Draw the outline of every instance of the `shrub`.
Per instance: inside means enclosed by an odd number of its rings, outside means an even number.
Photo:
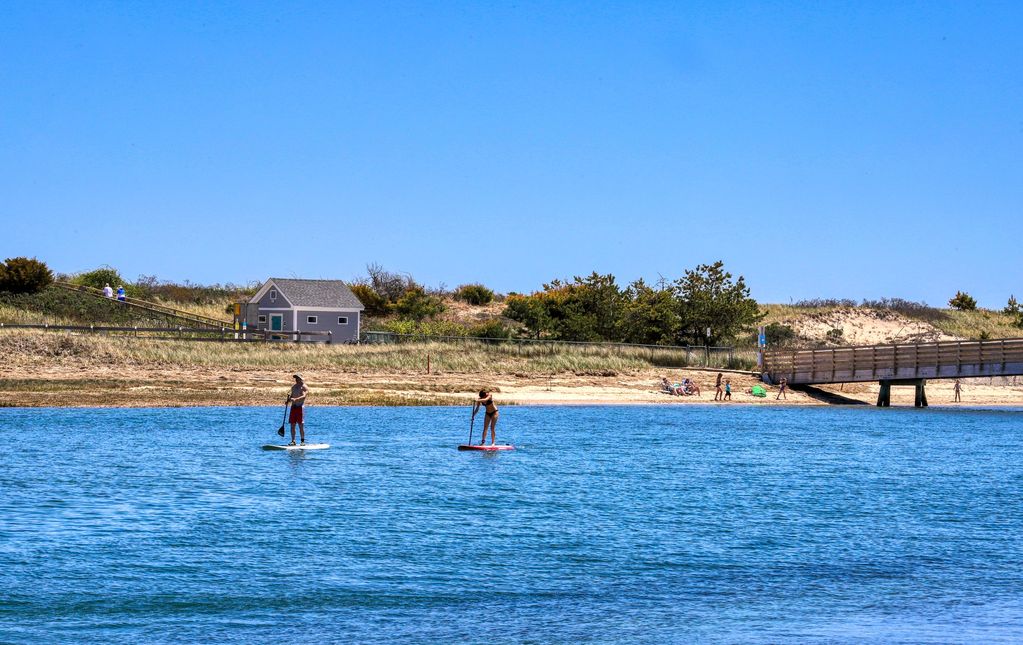
[[[122,277],[116,269],[108,266],[104,266],[93,270],[81,273],[73,276],[70,280],[73,284],[90,287],[96,289],[101,289],[108,285],[115,289],[126,284],[126,280]]]
[[[376,292],[373,287],[367,284],[355,284],[351,286],[352,292],[357,296],[365,308],[364,313],[368,316],[387,316],[390,312],[390,305],[386,298]]]
[[[423,292],[425,290],[409,275],[404,275],[388,271],[378,264],[368,264],[367,269],[369,286],[378,294],[384,298],[390,303],[395,303],[400,299],[410,290],[418,289]]]
[[[468,329],[468,335],[477,338],[483,338],[506,339],[512,336],[512,331],[498,320],[491,320],[473,326]]]
[[[789,326],[777,322],[769,324],[765,328],[765,335],[768,348],[769,347],[785,346],[794,340],[796,336],[795,331]]]
[[[481,306],[491,303],[494,299],[494,292],[481,284],[466,284],[458,287],[454,293],[454,298],[472,305]]]
[[[16,294],[32,294],[39,293],[53,282],[53,274],[46,264],[34,258],[19,257],[7,259],[3,266],[3,270],[0,274],[0,290]]]
[[[418,321],[433,317],[443,312],[445,308],[440,298],[426,293],[422,287],[417,286],[408,289],[402,297],[395,303],[394,310],[401,318]]]
[[[826,339],[831,342],[838,343],[842,342],[844,334],[843,329],[839,328],[833,328],[826,333]]]
[[[856,301],[849,299],[821,298],[816,298],[812,299],[804,299],[796,302],[793,306],[803,308],[821,308],[842,307],[849,308],[856,307]]]
[[[956,295],[951,299],[949,301],[949,306],[960,311],[971,311],[975,310],[977,304],[975,299],[965,292],[957,291]]]

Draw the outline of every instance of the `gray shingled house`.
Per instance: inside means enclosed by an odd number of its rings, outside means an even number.
[[[330,342],[343,342],[358,341],[360,332],[361,316],[364,306],[347,285],[337,280],[317,280],[270,278],[260,288],[245,306],[244,318],[248,327],[276,331],[331,331]],[[317,335],[301,339],[305,340],[325,342],[327,337]]]

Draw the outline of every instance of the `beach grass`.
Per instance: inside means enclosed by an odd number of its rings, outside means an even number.
[[[233,369],[299,370],[306,369],[323,369],[345,372],[425,373],[428,360],[433,373],[511,374],[526,376],[561,374],[604,376],[651,367],[681,367],[702,359],[697,350],[687,353],[685,349],[551,344],[493,344],[469,339],[456,342],[425,341],[412,343],[359,345],[333,345],[284,342],[262,343],[229,343],[132,337],[128,335],[110,335],[33,330],[4,330],[0,335],[0,351],[9,356],[44,357],[49,360],[117,365]],[[733,357],[732,366],[750,368],[756,357],[749,350]],[[710,356],[718,367],[729,367],[727,353]]]

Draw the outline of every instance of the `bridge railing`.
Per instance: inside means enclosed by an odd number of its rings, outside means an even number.
[[[947,378],[1023,374],[1023,338],[980,341],[947,341],[917,344],[861,346],[810,350],[770,350],[764,352],[764,370],[775,383],[783,376],[792,384],[830,383],[929,378]]]
[[[154,313],[172,317],[198,325],[216,328],[226,327],[230,328],[232,323],[216,319],[192,312],[177,309],[148,301],[127,297],[123,300],[108,297],[104,295],[102,290],[87,286],[74,284],[66,282],[56,281],[55,285],[68,290],[80,292],[96,297],[124,304]]]

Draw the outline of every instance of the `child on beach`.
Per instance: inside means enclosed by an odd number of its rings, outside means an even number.
[[[724,396],[723,400],[731,401],[731,392],[730,379],[726,379],[724,389]]]
[[[787,388],[787,377],[782,377],[779,384],[780,388],[776,400],[783,398],[787,400],[786,390]]]

